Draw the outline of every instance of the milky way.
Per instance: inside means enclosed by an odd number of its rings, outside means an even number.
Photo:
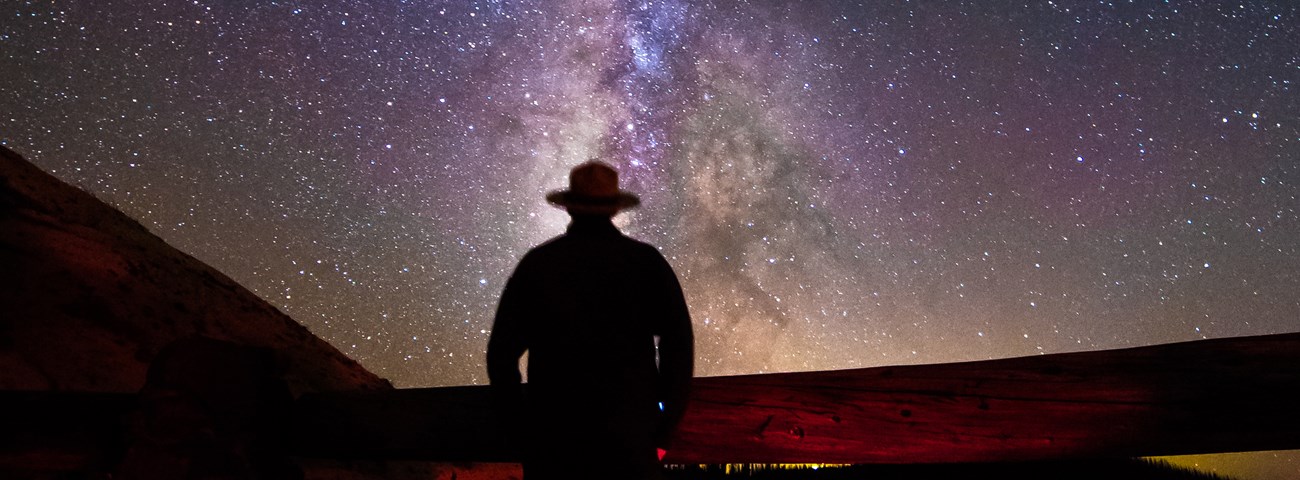
[[[659,246],[683,280],[698,333],[699,375],[825,369],[983,359],[1300,330],[1300,187],[1300,30],[1297,7],[1287,2],[1110,4],[1059,2],[1020,7],[934,2],[920,4],[639,1],[433,2],[6,2],[0,43],[0,142],[125,211],[172,244],[227,273],[378,374],[403,387],[485,383],[483,353],[499,291],[526,249],[562,231],[568,217],[543,202],[545,192],[565,186],[568,167],[595,157],[614,164],[645,205],[617,220],[628,234]]]

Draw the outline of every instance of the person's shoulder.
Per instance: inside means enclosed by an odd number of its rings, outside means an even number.
[[[552,251],[558,248],[564,238],[564,234],[551,238],[529,249],[520,259],[521,264],[536,260],[543,257],[547,256],[549,251]]]
[[[543,251],[555,248],[566,240],[566,234],[559,234],[535,246],[529,250],[529,253],[540,251]]]
[[[654,259],[658,261],[667,261],[658,247],[637,239],[625,235],[622,237],[626,240],[628,248],[636,254],[648,258]]]
[[[644,252],[648,253],[652,253],[657,256],[662,256],[658,248],[646,242],[629,237],[625,237],[630,240],[634,247]]]

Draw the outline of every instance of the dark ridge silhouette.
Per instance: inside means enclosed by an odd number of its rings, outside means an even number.
[[[0,147],[0,271],[0,302],[6,319],[0,323],[0,390],[92,392],[138,392],[144,385],[148,365],[167,345],[183,338],[199,336],[270,349],[285,371],[284,378],[295,395],[305,392],[392,388],[388,382],[371,373],[308,330],[220,272],[170,246],[134,220],[82,190],[58,180],[4,147]]]

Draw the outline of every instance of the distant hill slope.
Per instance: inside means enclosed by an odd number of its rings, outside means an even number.
[[[180,338],[200,335],[251,346],[270,347],[286,365],[286,379],[294,392],[389,389],[392,385],[360,366],[308,330],[220,272],[174,248],[135,221],[91,195],[48,175],[10,150],[0,147],[0,389],[108,392],[135,392],[144,385],[148,364],[163,347]]]

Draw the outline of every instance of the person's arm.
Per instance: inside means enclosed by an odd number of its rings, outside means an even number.
[[[486,359],[489,381],[498,400],[511,405],[522,399],[522,378],[519,368],[519,360],[527,348],[527,338],[523,316],[526,310],[524,300],[526,287],[520,279],[520,272],[518,268],[507,282],[500,300],[487,346]]]
[[[683,417],[687,406],[694,363],[694,340],[691,319],[679,281],[667,262],[660,255],[659,260],[661,264],[660,283],[664,301],[659,324],[659,365],[664,417],[656,440],[661,448],[666,448],[673,432]]]

